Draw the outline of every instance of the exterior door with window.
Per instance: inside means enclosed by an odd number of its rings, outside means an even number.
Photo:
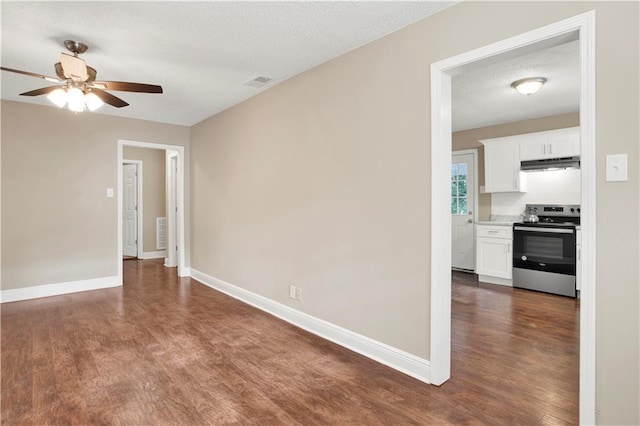
[[[474,271],[475,265],[474,204],[475,191],[474,172],[474,153],[458,154],[454,153],[452,157],[451,174],[451,198],[452,230],[452,268]]]

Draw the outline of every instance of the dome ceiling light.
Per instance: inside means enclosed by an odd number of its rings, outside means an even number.
[[[526,78],[515,81],[510,85],[520,93],[526,95],[530,95],[537,92],[547,81],[547,79],[543,77],[529,77],[531,78]]]

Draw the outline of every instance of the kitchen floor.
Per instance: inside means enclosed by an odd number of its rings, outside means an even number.
[[[486,424],[578,424],[578,305],[577,300],[475,282],[474,275],[454,273],[452,291],[452,378],[440,387],[428,385],[309,333],[188,278],[177,278],[174,268],[163,268],[162,260],[124,261],[124,287],[4,304],[1,313],[1,415],[3,424],[269,424],[296,425],[327,424],[405,425]]]
[[[452,271],[452,376],[450,383],[475,405],[499,411],[498,407],[512,406],[514,411],[520,411],[519,421],[529,424],[577,424],[579,405],[579,299],[478,282],[476,274]],[[503,418],[504,422],[511,422],[510,418]],[[479,391],[471,396],[471,390]],[[483,400],[477,400],[479,394]]]

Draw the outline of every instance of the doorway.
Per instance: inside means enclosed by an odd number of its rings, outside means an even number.
[[[431,383],[440,385],[450,378],[451,362],[451,214],[449,210],[451,155],[451,77],[468,69],[481,61],[494,59],[501,55],[512,55],[520,49],[534,49],[546,44],[553,43],[555,38],[577,32],[580,40],[581,72],[580,120],[582,217],[582,261],[581,265],[582,283],[580,321],[580,423],[595,423],[595,182],[596,171],[595,154],[595,12],[591,11],[445,60],[431,65],[431,169],[432,173],[431,214],[431,252],[430,367]]]
[[[153,149],[172,152],[175,158],[174,164],[175,166],[174,190],[175,196],[175,211],[174,215],[175,231],[174,245],[176,248],[176,262],[178,277],[189,276],[189,271],[186,265],[186,243],[185,220],[185,190],[184,186],[185,178],[185,158],[184,147],[176,145],[168,145],[155,143],[123,140],[118,140],[118,157],[117,188],[123,188],[123,151],[125,146]],[[123,267],[122,263],[123,253],[123,199],[124,193],[122,190],[118,192],[118,217],[117,221],[118,231],[118,251],[117,255],[118,263],[118,276],[121,284],[123,277]]]

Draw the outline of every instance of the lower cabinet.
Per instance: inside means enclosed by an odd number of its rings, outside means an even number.
[[[478,225],[477,232],[476,272],[479,276],[479,281],[509,286],[512,286],[512,267],[513,261],[512,256],[513,252],[512,239],[512,228],[508,226]]]

